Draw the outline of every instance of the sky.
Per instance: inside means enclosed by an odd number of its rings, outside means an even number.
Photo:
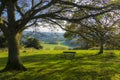
[[[64,33],[65,31],[60,28],[56,28],[58,29],[54,28],[46,27],[48,28],[44,27],[45,28],[41,27],[37,27],[35,28],[31,27],[25,30],[26,31],[31,31],[44,32],[53,32]]]
[[[32,28],[32,26],[25,30],[26,31],[31,31],[44,32],[54,32],[57,33],[55,32],[60,33],[64,33],[66,31],[62,29],[61,30],[60,26],[59,26],[55,24],[45,23],[39,23],[41,22],[37,23],[39,25],[37,27],[33,26]],[[66,21],[62,21],[58,23],[61,24],[62,27],[65,27],[68,23]]]

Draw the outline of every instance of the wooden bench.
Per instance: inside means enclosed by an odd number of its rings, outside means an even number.
[[[74,59],[76,54],[76,52],[67,51],[63,51],[64,58],[66,59],[71,58],[69,59]]]

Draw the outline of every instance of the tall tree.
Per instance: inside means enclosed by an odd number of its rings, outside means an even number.
[[[87,19],[82,20],[79,24],[77,24],[73,23],[65,28],[68,30],[65,34],[66,39],[67,38],[71,38],[74,39],[75,37],[79,39],[86,40],[91,43],[96,44],[100,46],[99,54],[102,54],[103,53],[104,45],[105,44],[109,41],[114,37],[116,33],[118,33],[120,18],[119,20],[120,16],[120,15],[115,12],[111,12],[100,16],[94,17]],[[69,35],[70,34],[72,35]]]
[[[55,20],[65,20],[73,22],[82,20],[85,18],[87,18],[95,16],[111,11],[114,5],[115,4],[111,4],[106,6],[97,6],[97,5],[93,7],[92,4],[93,1],[89,1],[90,4],[84,4],[87,0],[85,2],[81,0],[80,1],[74,0],[0,0],[0,28],[6,38],[8,42],[8,60],[6,66],[3,71],[12,70],[26,70],[26,69],[23,65],[20,59],[19,53],[19,43],[22,31],[27,28],[34,25],[39,22],[40,23],[48,21],[51,21],[56,23]],[[88,14],[85,14],[84,16],[74,17],[72,15],[73,13],[80,12],[80,9],[85,10],[89,10],[92,12]]]

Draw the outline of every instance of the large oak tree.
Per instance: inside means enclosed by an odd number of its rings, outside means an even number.
[[[72,39],[76,38],[77,40],[77,42],[85,42],[89,43],[88,42],[93,45],[92,47],[97,45],[98,46],[100,47],[99,52],[98,54],[102,54],[104,49],[104,45],[105,45],[112,40],[112,39],[116,34],[116,33],[118,34],[119,33],[119,29],[120,15],[116,15],[118,14],[115,12],[111,12],[100,16],[94,17],[87,19],[83,20],[78,24],[73,23],[65,27],[67,28],[64,29],[69,30],[63,35],[68,39]]]
[[[90,0],[53,0],[0,0],[0,28],[6,38],[8,42],[8,58],[6,66],[3,71],[12,70],[26,70],[26,69],[23,65],[20,59],[19,53],[19,44],[22,31],[27,28],[39,22],[40,23],[48,21],[55,23],[57,23],[56,20],[66,20],[71,22],[75,22],[85,19],[83,18],[87,18],[99,15],[107,12],[112,10],[112,9],[115,4],[113,4],[102,6],[97,6],[97,5],[93,7],[92,4],[96,1]],[[73,17],[72,14],[78,12],[76,13],[81,13],[81,9],[84,10],[90,10],[91,12],[92,13],[86,14],[83,16]],[[87,2],[85,1],[89,1],[90,4],[83,4]]]

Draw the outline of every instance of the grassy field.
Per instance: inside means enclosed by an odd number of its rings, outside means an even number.
[[[103,55],[94,55],[99,51],[95,50],[82,50],[76,51],[77,53],[74,59],[69,59],[69,57],[65,59],[62,53],[64,51],[62,50],[38,50],[28,49],[30,50],[26,50],[26,52],[23,50],[21,50],[21,57],[24,64],[28,69],[28,71],[22,72],[15,71],[9,72],[0,73],[0,80],[120,80],[120,51],[117,50],[105,51]],[[5,51],[0,51],[0,69],[3,69],[5,65],[7,58],[7,52]]]
[[[42,45],[44,50],[53,50],[57,48],[62,49],[69,49],[69,46],[67,46],[60,44],[47,44],[43,43],[40,45]]]

